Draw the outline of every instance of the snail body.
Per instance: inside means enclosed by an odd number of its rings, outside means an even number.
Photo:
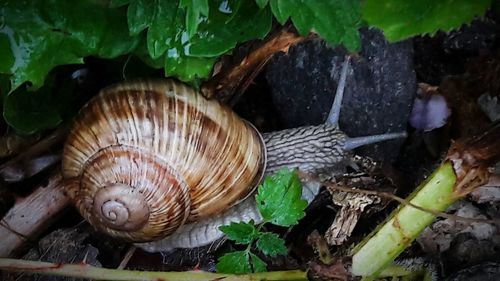
[[[334,174],[344,170],[346,163],[350,162],[352,149],[363,145],[400,137],[405,134],[395,133],[349,139],[337,126],[342,96],[337,92],[328,123],[268,133],[261,136],[253,126],[241,119],[229,109],[214,101],[209,101],[184,84],[170,80],[157,81],[125,82],[105,89],[82,109],[66,142],[63,155],[63,175],[67,192],[83,217],[97,229],[114,237],[135,242],[149,242],[136,244],[143,249],[154,252],[167,250],[176,247],[195,247],[208,244],[222,236],[218,226],[232,222],[253,220],[258,223],[261,219],[251,195],[264,175],[273,173],[282,167],[295,168],[314,174],[325,173]],[[319,183],[304,183],[303,198],[310,202],[319,191]],[[347,73],[347,63],[343,67],[340,85],[344,85]]]
[[[63,170],[67,190],[81,214],[97,229],[115,237],[133,241],[149,241],[163,237],[173,232],[181,225],[208,217],[227,209],[250,194],[261,179],[264,171],[265,149],[259,134],[255,129],[227,108],[214,101],[208,101],[189,87],[171,80],[125,83],[105,89],[82,109],[68,138],[64,149]]]

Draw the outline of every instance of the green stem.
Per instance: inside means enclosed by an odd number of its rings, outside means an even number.
[[[256,229],[259,234],[264,234],[261,231],[262,227],[263,229],[264,224],[268,223],[268,221],[267,220],[263,220],[262,222],[257,225],[256,224]],[[257,239],[254,237],[248,244],[247,249],[246,247],[246,252],[249,253],[251,252],[251,249],[253,245]]]
[[[366,238],[353,250],[352,265],[352,274],[359,276],[363,276],[367,280],[372,280],[379,276],[380,272],[394,261],[394,259],[410,245],[425,228],[435,219],[435,215],[415,208],[408,205],[406,206],[401,206],[393,212],[387,221],[374,231],[374,233]],[[454,189],[456,178],[453,168],[450,162],[445,162],[410,196],[409,202],[417,206],[436,211],[443,211],[459,198],[454,194]]]
[[[256,273],[240,275],[211,273],[200,271],[176,272],[164,272],[142,271],[112,269],[100,268],[85,264],[61,264],[13,259],[0,258],[0,270],[42,274],[58,276],[62,276],[100,280],[114,280],[118,281],[123,280],[131,281],[140,280],[167,280],[171,281],[182,280],[191,280],[195,281],[212,280],[239,281],[274,280],[278,281],[283,280],[307,280],[306,272],[297,270]]]

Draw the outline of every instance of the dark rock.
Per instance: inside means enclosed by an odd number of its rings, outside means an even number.
[[[476,53],[483,49],[489,49],[493,47],[494,43],[498,36],[498,32],[500,28],[494,20],[487,18],[475,20],[472,23],[465,25],[457,31],[450,32],[443,40],[443,49],[448,53],[456,51],[463,53]]]
[[[402,131],[406,129],[407,121],[416,92],[416,79],[413,67],[413,49],[410,41],[389,44],[379,31],[363,29],[361,33],[362,37],[362,49],[358,57],[352,58],[340,118],[340,128],[352,137]],[[279,114],[281,124],[286,128],[323,123],[326,119],[333,101],[346,51],[343,47],[331,48],[324,41],[317,39],[307,41],[291,48],[288,54],[278,54],[269,64],[266,70],[266,77],[272,89],[272,100]],[[403,140],[399,140],[363,148],[357,151],[377,159],[383,158],[393,160],[398,153],[398,148]]]
[[[483,262],[499,260],[500,250],[494,241],[486,240],[479,240],[470,233],[459,233],[451,244],[450,249],[442,253],[443,263],[447,271],[455,272],[463,268],[475,265]]]
[[[481,51],[488,50],[498,43],[498,34],[500,27],[496,21],[486,17],[485,18],[474,20],[471,24],[465,25],[460,29],[449,33],[439,32],[432,37],[428,36],[418,37],[414,38],[415,60],[415,68],[419,81],[439,86],[444,76],[461,74],[466,71],[466,65],[470,58],[479,55]]]
[[[486,262],[477,265],[460,270],[445,280],[449,281],[491,281],[500,280],[500,263],[490,262]]]

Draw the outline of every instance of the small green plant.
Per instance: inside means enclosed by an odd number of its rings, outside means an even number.
[[[286,169],[282,169],[276,175],[266,177],[262,185],[259,186],[256,198],[258,209],[263,218],[263,222],[256,226],[253,221],[247,222],[233,222],[229,225],[221,226],[220,230],[225,233],[228,239],[234,241],[236,244],[247,245],[245,250],[228,253],[219,258],[217,266],[217,271],[221,273],[240,273],[261,272],[266,271],[266,263],[252,252],[254,246],[265,255],[273,257],[280,255],[287,255],[287,250],[284,240],[274,233],[262,231],[263,226],[267,223],[287,227],[297,224],[300,219],[304,217],[307,202],[301,198],[302,189],[300,181],[296,172]]]

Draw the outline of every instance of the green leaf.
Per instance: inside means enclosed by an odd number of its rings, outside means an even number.
[[[275,175],[271,177],[266,177],[262,185],[258,189],[258,193],[256,196],[257,205],[259,210],[265,221],[282,226],[290,226],[298,223],[298,221],[305,215],[304,211],[307,205],[306,201],[301,199],[302,188],[297,173],[289,170],[285,168],[281,170]]]
[[[54,128],[64,120],[72,119],[81,108],[82,92],[74,89],[81,87],[76,79],[67,73],[73,73],[77,68],[73,66],[55,68],[47,77],[44,85],[40,88],[34,91],[28,90],[25,84],[17,88],[6,95],[2,95],[3,101],[3,115],[6,123],[12,127],[17,131],[26,134],[31,134],[42,130]],[[116,69],[121,69],[123,63],[117,63]],[[113,75],[109,75],[108,79],[117,80]],[[109,73],[120,73],[119,71],[113,72]],[[113,68],[110,64],[109,69]],[[136,70],[139,67],[135,66]]]
[[[170,23],[166,21],[161,24],[154,20],[148,24],[149,28],[147,33],[148,49],[151,58],[141,57],[149,64],[157,66],[156,61],[159,56],[164,55],[165,76],[174,76],[183,81],[191,82],[208,77],[211,73],[214,64],[220,55],[224,54],[233,49],[237,43],[257,38],[263,38],[270,30],[272,17],[269,9],[261,9],[252,1],[244,1],[230,2],[218,0],[219,1],[208,1],[210,13],[207,18],[198,22],[197,31],[189,37],[189,27],[186,27],[184,6],[178,8],[175,0],[171,2],[170,15],[165,17]],[[137,27],[137,30],[147,25],[142,23]],[[188,4],[187,9],[188,18],[190,13]],[[171,11],[176,11],[174,15]],[[203,8],[201,14],[203,15]]]
[[[257,4],[261,9],[266,7],[266,4],[267,6],[269,0],[255,0]]]
[[[186,12],[186,23],[185,25],[188,32],[189,38],[190,38],[196,33],[199,23],[201,19],[200,15],[207,17],[209,12],[209,7],[208,0],[180,0],[180,7],[185,8]]]
[[[228,253],[219,258],[216,268],[217,272],[222,273],[231,273],[236,274],[258,272],[262,272],[266,271],[266,263],[259,258],[255,255],[246,251],[235,251],[237,252]]]
[[[227,253],[220,257],[216,266],[216,271],[220,273],[251,273],[251,267],[247,251],[235,251],[237,252]]]
[[[250,258],[250,262],[252,266],[253,270],[253,272],[263,272],[267,271],[266,266],[267,268],[267,264],[261,259],[257,256],[251,253],[249,253]]]
[[[292,14],[292,12],[296,10],[300,10],[300,6],[298,6],[299,1],[295,0],[271,0],[270,4],[272,12],[279,23],[283,25],[288,19]]]
[[[156,1],[154,7],[154,17],[149,25],[149,29],[147,35],[147,44],[149,53],[152,58],[156,59],[163,55],[167,49],[171,48],[172,44],[179,32],[177,22],[179,22],[181,17],[180,11],[178,11],[178,5],[177,1]]]
[[[147,48],[146,36],[144,33],[140,35],[138,35],[142,37],[139,43],[139,44],[134,52],[134,54],[138,57],[145,63],[151,67],[158,69],[166,67],[165,66],[165,59],[166,58],[162,57],[155,59],[151,58],[151,57]]]
[[[52,75],[44,86],[33,92],[28,92],[25,87],[19,87],[4,98],[3,109],[5,121],[12,127],[23,133],[30,134],[43,129],[53,128],[62,122],[62,117],[59,109],[61,105],[61,100],[66,100],[57,94],[60,92],[53,91],[52,84],[54,78]]]
[[[62,122],[62,118],[57,110],[59,106],[48,103],[53,99],[47,91],[40,91],[40,89],[33,93],[19,87],[16,91],[12,92],[6,99],[4,105],[4,116],[6,123],[22,133],[31,134],[43,129],[53,128]]]
[[[390,41],[396,41],[423,34],[432,34],[440,30],[447,32],[460,27],[464,24],[470,22],[477,16],[482,16],[491,5],[491,0],[479,0],[475,1],[465,0],[445,0],[441,1],[425,0],[417,1],[395,0],[367,0],[363,2],[362,11],[363,18],[369,25],[383,29],[386,38]]]
[[[255,39],[263,38],[270,31],[272,20],[271,12],[267,9],[260,9],[254,1],[210,1],[210,13],[208,19],[199,24],[197,33],[188,41],[183,43],[184,49],[184,54],[191,56],[208,57],[213,57],[222,55],[234,48],[237,43]],[[227,3],[228,6],[223,9],[219,6],[223,3]]]
[[[257,248],[265,254],[273,257],[279,254],[284,255],[288,254],[287,253],[287,249],[285,245],[285,241],[278,236],[278,235],[274,233],[266,232],[261,235],[256,244]]]
[[[31,81],[34,90],[43,85],[46,76],[52,68],[59,65],[79,63],[83,63],[83,57],[91,55],[107,58],[112,58],[131,52],[136,46],[139,39],[128,36],[125,14],[121,10],[108,8],[106,1],[74,1],[54,0],[26,1],[8,0],[3,2],[0,12],[0,46],[2,50],[0,62],[0,72],[11,75],[11,89],[13,90],[26,81]]]
[[[176,76],[179,80],[187,82],[192,82],[199,78],[205,78],[209,76],[212,71],[214,65],[217,60],[217,57],[211,57],[207,58],[201,57],[194,57],[181,55],[174,47],[167,54],[165,58],[164,71],[165,69],[165,76]]]
[[[219,228],[222,232],[226,234],[227,238],[234,241],[238,244],[247,244],[257,237],[259,233],[253,224],[253,222],[250,223],[240,222],[239,223],[231,222],[230,225],[220,226]]]
[[[147,35],[146,40],[147,49],[152,60],[160,58],[167,50],[173,46],[175,38],[183,27],[182,20],[184,16],[183,11],[179,7],[178,1],[164,1],[158,0],[154,1],[148,0],[131,0],[127,10],[128,27],[131,35],[136,35],[147,28]]]
[[[5,99],[10,91],[10,78],[9,76],[4,74],[0,74],[0,97],[2,101]]]
[[[120,7],[128,4],[133,0],[111,0],[109,6],[113,8],[118,7]]]
[[[146,0],[135,0],[137,1],[132,1],[128,8],[127,13],[128,24],[129,30],[131,35],[137,35],[143,30],[149,27],[155,17],[155,10],[156,6],[154,1]]]
[[[290,16],[294,25],[302,35],[306,35],[312,31],[317,33],[331,45],[335,46],[342,43],[347,48],[351,50],[359,50],[361,45],[358,29],[361,27],[361,0],[339,0],[335,1],[323,0],[312,1],[304,0],[270,0],[271,8],[274,15],[281,24],[284,24]]]

